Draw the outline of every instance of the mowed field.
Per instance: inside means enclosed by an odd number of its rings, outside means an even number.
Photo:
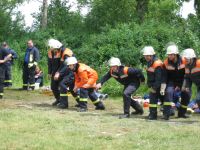
[[[118,115],[123,112],[122,98],[112,98],[110,97],[105,101],[106,109],[105,111],[96,111],[89,100],[89,108],[88,112],[81,113],[76,111],[74,98],[70,97],[69,100],[69,109],[61,110],[51,106],[51,104],[54,100],[54,98],[40,91],[29,92],[25,91],[19,91],[15,89],[5,90],[5,99],[0,100],[0,149],[17,150],[92,150],[147,150],[151,149],[156,150],[196,150],[200,148],[200,114],[193,115],[188,119],[178,119],[174,117],[168,121],[164,121],[159,118],[157,121],[149,121],[144,118],[148,115],[148,109],[145,109],[145,114],[142,116],[132,116],[128,119],[118,119]],[[158,116],[161,116],[160,111]]]

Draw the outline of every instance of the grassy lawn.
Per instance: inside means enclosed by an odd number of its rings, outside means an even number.
[[[45,95],[39,92],[31,92],[12,90],[5,90],[5,99],[0,101],[0,149],[15,149],[19,150],[23,149],[32,150],[80,150],[125,150],[129,149],[131,150],[135,149],[142,150],[156,149],[165,150],[195,150],[200,148],[200,141],[199,143],[200,135],[200,115],[194,115],[188,119],[179,119],[173,118],[169,121],[163,121],[159,119],[158,121],[148,121],[144,118],[149,113],[146,109],[144,116],[133,116],[129,119],[118,119],[118,114],[122,113],[122,102],[121,98],[110,98],[105,101],[106,111],[94,111],[94,107],[89,101],[89,111],[85,113],[76,112],[75,103],[71,96],[69,102],[71,107],[67,110],[62,110],[52,107],[53,97]]]

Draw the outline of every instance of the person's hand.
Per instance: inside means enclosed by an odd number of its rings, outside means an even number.
[[[164,83],[162,83],[161,86],[160,91],[160,93],[163,97],[165,94],[166,84]]]
[[[28,68],[30,68],[34,66],[34,64],[33,63],[29,63],[28,66]]]
[[[175,89],[175,91],[180,91],[180,87],[176,86]]]
[[[101,83],[98,83],[96,86],[96,90],[100,89],[102,87]]]
[[[77,86],[76,88],[75,86],[73,90],[76,94],[78,89]]]
[[[190,92],[190,88],[185,88],[186,93],[187,92]]]
[[[54,80],[58,80],[60,75],[57,71],[56,74],[54,76]]]

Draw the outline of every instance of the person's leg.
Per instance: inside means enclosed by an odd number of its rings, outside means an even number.
[[[59,85],[60,89],[60,104],[59,102],[58,107],[64,109],[64,108],[68,108],[68,102],[67,87],[67,80],[68,79],[64,78],[60,81]]]
[[[54,106],[55,106],[59,103],[60,97],[59,85],[59,81],[53,79],[53,76],[51,79],[51,89],[56,100],[51,104]]]
[[[29,78],[28,82],[29,80],[29,88],[32,90],[34,90],[35,86],[35,76],[34,78],[35,74],[35,68],[37,67],[34,66],[28,69]]]
[[[87,110],[87,106],[88,94],[88,90],[84,88],[80,88],[80,97],[79,101],[80,109],[77,111],[82,112],[88,111]]]
[[[196,101],[198,106],[200,109],[200,87],[197,88],[197,92]]]
[[[5,72],[5,67],[4,69],[1,65],[0,68],[0,99],[2,99],[4,94],[4,86]]]
[[[171,104],[173,100],[174,90],[174,86],[172,85],[168,85],[166,89],[166,91],[164,99],[163,108],[164,106],[163,115],[163,119],[168,120],[169,120],[171,108]]]
[[[150,100],[149,109],[150,112],[148,118],[150,120],[157,120],[157,105],[158,99],[160,94],[158,93],[161,91],[157,90],[156,93],[154,93],[150,92],[149,95]]]
[[[29,77],[28,70],[28,66],[29,65],[25,64],[23,66],[23,90],[27,90],[28,88],[28,75]]]
[[[191,92],[182,91],[181,94],[181,105],[178,111],[178,117],[181,118],[188,118],[188,116],[186,116],[187,108],[188,105],[190,100],[191,94]]]
[[[98,110],[104,110],[105,108],[104,104],[103,104],[101,100],[100,102],[100,100],[97,96],[93,88],[89,88],[91,89],[88,89],[88,95],[91,100],[96,107],[95,109]]]
[[[135,112],[131,113],[134,114],[143,114],[143,109],[141,105],[136,101],[133,99],[132,99],[131,95],[134,94],[135,91],[137,90],[138,86],[137,86],[133,83],[129,84],[129,85],[124,87],[123,97],[124,103],[124,114],[129,114],[130,112],[130,105],[134,110],[135,108]]]
[[[4,94],[4,78],[2,77],[0,77],[0,99],[2,99]]]

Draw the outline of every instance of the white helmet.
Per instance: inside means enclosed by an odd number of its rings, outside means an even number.
[[[66,64],[69,65],[77,64],[78,62],[76,58],[74,57],[68,57],[66,60]]]
[[[193,49],[189,48],[187,50],[186,48],[183,52],[182,57],[186,57],[184,58],[188,59],[196,58],[196,55]]]
[[[143,51],[143,55],[155,55],[156,54],[153,47],[151,46],[145,46],[142,51]]]
[[[110,67],[115,66],[121,66],[121,64],[120,59],[115,57],[111,57],[108,63]]]
[[[171,45],[167,47],[167,55],[170,54],[179,54],[178,47],[175,45]]]
[[[61,47],[63,44],[57,40],[53,39],[49,39],[48,42],[48,46],[51,48],[57,49],[61,48]]]

